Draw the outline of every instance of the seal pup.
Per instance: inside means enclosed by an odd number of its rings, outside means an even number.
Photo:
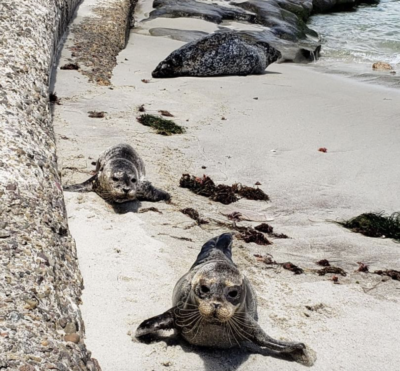
[[[305,365],[311,366],[315,359],[315,354],[302,343],[281,341],[273,339],[264,332],[257,322],[257,302],[255,292],[247,278],[242,275],[232,260],[232,236],[229,232],[207,241],[203,246],[195,262],[190,269],[177,283],[173,292],[173,307],[164,313],[142,322],[136,331],[135,338],[144,339],[160,330],[175,329],[185,340],[194,345],[201,346],[223,348],[230,348],[246,342],[250,342],[278,353],[288,353],[297,361]]]
[[[165,191],[155,188],[149,181],[145,181],[145,168],[144,163],[137,152],[128,144],[119,144],[109,148],[102,153],[96,163],[96,174],[81,184],[65,186],[63,190],[74,192],[88,192],[93,191],[107,201],[113,203],[121,203],[135,200],[148,201],[153,201],[170,200],[170,195]]]
[[[159,78],[182,76],[200,76],[237,75],[262,74],[269,64],[273,63],[281,57],[281,53],[265,42],[246,39],[237,32],[225,31],[208,35],[198,40],[189,43],[174,51],[164,60],[160,63],[152,73],[152,77]]]

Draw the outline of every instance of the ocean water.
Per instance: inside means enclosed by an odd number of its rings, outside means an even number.
[[[353,11],[316,15],[309,20],[309,27],[317,31],[321,35],[323,43],[322,47],[321,58],[311,66],[330,72],[348,75],[367,82],[380,83],[394,87],[400,88],[400,0],[382,0],[378,5],[361,5]],[[386,62],[392,65],[397,74],[393,75],[388,72],[373,72],[372,64],[379,61]]]

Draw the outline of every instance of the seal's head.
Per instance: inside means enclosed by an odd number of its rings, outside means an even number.
[[[244,301],[245,297],[245,286],[243,283],[243,277],[235,266],[225,261],[216,261],[204,265],[194,276],[191,282],[192,296],[194,302],[197,306],[202,318],[210,322],[216,322],[223,323],[227,322],[233,317],[240,306]]]
[[[102,168],[98,174],[98,185],[96,188],[96,192],[100,194],[106,200],[120,203],[130,201],[136,199],[138,187],[138,182],[140,181],[137,169],[127,160],[119,158],[118,159],[112,160],[103,168]]]
[[[169,55],[166,59],[161,62],[152,73],[152,77],[157,78],[164,78],[176,76],[179,76],[183,74],[183,60],[181,55],[175,51]]]

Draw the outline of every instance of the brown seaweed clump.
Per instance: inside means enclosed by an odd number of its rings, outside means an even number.
[[[395,240],[400,242],[400,212],[396,212],[387,217],[382,213],[365,213],[346,221],[339,222],[337,223],[355,232],[360,233],[366,236],[371,237],[381,237],[392,238]]]
[[[238,201],[237,197],[229,186],[224,185],[220,185],[216,186],[212,179],[205,175],[201,178],[195,177],[188,174],[183,174],[180,180],[180,187],[189,189],[195,194],[210,198],[211,200],[219,202],[225,204],[229,204]]]
[[[264,256],[258,254],[254,254],[258,261],[265,263],[263,264],[270,265],[281,266],[285,269],[291,271],[296,275],[303,274],[304,270],[301,268],[290,262],[283,263],[279,263],[274,260],[272,256],[273,255],[268,254]]]
[[[157,134],[169,136],[175,134],[181,134],[185,132],[185,129],[174,122],[160,117],[148,114],[144,114],[137,118],[138,122],[139,122],[145,126],[151,127],[155,129]]]
[[[270,199],[268,195],[264,193],[261,189],[252,187],[244,186],[238,183],[232,185],[233,192],[245,198],[250,200],[254,200],[269,201]]]
[[[210,223],[208,221],[201,218],[199,212],[196,210],[192,208],[185,208],[180,210],[182,213],[188,216],[192,219],[196,221],[198,225],[206,224]]]
[[[347,274],[342,268],[331,266],[327,266],[317,271],[318,275],[322,276],[326,274],[339,274],[343,276],[346,276]]]
[[[273,227],[266,223],[263,223],[255,227],[256,230],[261,232],[266,233],[270,236],[276,238],[280,238],[285,239],[290,238],[286,235],[281,233],[282,234],[280,234],[273,232]]]
[[[290,262],[285,262],[287,263],[283,263],[282,266],[284,269],[292,271],[295,275],[302,274],[304,273],[304,270],[301,268],[297,266]]]
[[[224,204],[229,204],[239,200],[238,195],[251,200],[261,200],[268,201],[269,197],[260,189],[235,184],[231,186],[220,184],[217,187],[211,178],[205,175],[201,178],[196,177],[188,174],[183,174],[180,180],[180,186],[183,188],[187,188],[195,193],[209,198],[214,201],[220,202]]]
[[[394,280],[400,281],[400,271],[394,270],[377,270],[373,272],[375,273],[373,274],[377,274],[383,276],[387,276],[393,279]]]
[[[330,262],[326,259],[323,259],[315,263],[321,266],[328,267],[330,266]]]
[[[271,243],[265,236],[264,234],[257,231],[251,228],[245,227],[239,227],[238,229],[240,233],[239,234],[238,238],[243,240],[247,243],[253,242],[259,245],[270,245]]]

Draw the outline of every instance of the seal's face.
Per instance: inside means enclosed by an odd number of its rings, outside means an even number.
[[[172,54],[165,59],[165,60],[160,63],[152,73],[152,77],[157,78],[169,77],[178,76],[182,74],[183,62],[182,57],[177,53],[172,53]]]
[[[224,323],[229,321],[235,314],[240,305],[244,300],[243,277],[235,267],[225,262],[214,262],[205,265],[193,278],[191,284],[194,299],[198,307],[199,312],[202,318],[210,322],[215,322]]]
[[[100,193],[103,198],[119,203],[135,200],[136,198],[139,181],[137,171],[130,162],[122,159],[118,159],[110,162],[110,164],[103,169],[100,170],[99,177],[99,185],[98,193]]]

